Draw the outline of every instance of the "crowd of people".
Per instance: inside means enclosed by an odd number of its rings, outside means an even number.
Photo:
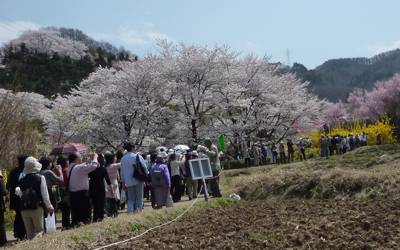
[[[15,238],[22,240],[40,237],[46,230],[45,218],[57,210],[61,211],[62,230],[74,228],[84,224],[101,221],[106,217],[117,217],[120,210],[127,208],[128,213],[142,212],[146,198],[150,202],[153,209],[172,206],[186,194],[189,200],[195,199],[201,190],[202,182],[194,179],[190,167],[189,160],[199,158],[209,158],[213,177],[207,180],[208,189],[211,196],[220,197],[219,176],[221,169],[220,158],[221,154],[210,139],[205,139],[204,144],[182,150],[168,149],[162,146],[148,153],[135,153],[133,144],[125,143],[123,151],[112,152],[108,151],[101,154],[82,155],[78,152],[73,152],[68,155],[60,155],[56,157],[41,157],[39,160],[31,156],[22,155],[18,157],[18,166],[10,171],[6,187],[0,170],[0,245],[4,245],[7,241],[5,232],[4,219],[5,204],[4,197],[9,194],[10,200],[10,209],[15,210],[15,216],[13,228]],[[305,149],[311,146],[311,140],[307,138],[301,138],[295,143],[289,139],[285,142],[267,144],[257,143],[250,145],[244,142],[241,146],[242,151],[238,158],[243,158],[246,166],[268,164],[280,164],[293,162],[296,149],[300,160],[307,160]],[[358,135],[338,136],[321,136],[319,142],[320,156],[328,159],[329,155],[343,154],[354,149],[368,144],[368,134],[363,133]],[[378,133],[377,144],[382,144],[382,135]]]
[[[3,198],[8,192],[10,196],[10,209],[15,210],[14,228],[14,236],[18,239],[33,239],[42,235],[46,230],[45,218],[57,210],[61,211],[62,230],[74,228],[84,224],[101,221],[106,217],[117,217],[119,211],[127,208],[127,213],[137,213],[143,211],[145,199],[150,201],[152,208],[156,209],[172,206],[174,202],[179,202],[185,194],[191,199],[197,198],[203,183],[193,179],[190,167],[189,160],[199,158],[209,158],[210,165],[214,176],[207,181],[211,196],[220,197],[221,193],[219,187],[219,174],[221,167],[218,150],[211,140],[205,139],[204,146],[199,145],[195,148],[183,150],[176,150],[160,147],[149,153],[135,153],[133,144],[125,142],[124,151],[113,152],[107,151],[100,154],[82,155],[78,152],[73,152],[68,155],[61,155],[57,157],[42,157],[38,159],[31,156],[22,155],[18,157],[18,166],[9,172],[6,188],[0,177],[0,185],[1,205],[5,206]],[[0,220],[0,243],[5,244],[6,240],[4,224],[4,216]]]
[[[298,155],[300,160],[306,160],[306,148],[311,146],[311,140],[307,138],[300,138],[296,144],[291,139],[287,139],[286,143],[283,142],[266,144],[262,143],[255,143],[250,147],[247,142],[241,145],[241,152],[237,155],[237,159],[244,159],[245,167],[256,166],[268,164],[280,164],[289,163],[294,161],[294,154],[297,146]]]
[[[342,136],[338,135],[334,136],[326,136],[322,135],[319,141],[320,155],[322,157],[329,158],[330,155],[337,155],[344,154],[349,151],[351,151],[359,147],[368,145],[368,134],[364,132],[363,133],[354,135],[350,134],[347,136]],[[378,133],[377,140],[378,145],[382,144],[382,135]]]
[[[296,149],[297,151],[298,159],[302,161],[307,160],[306,149],[312,146],[311,138],[300,138],[295,142],[291,139],[287,139],[286,142],[282,141],[275,143],[271,143],[267,144],[263,143],[255,143],[250,146],[250,142],[245,142],[240,146],[241,150],[237,155],[237,159],[244,159],[245,167],[256,166],[268,164],[281,164],[293,162],[295,157]],[[368,145],[369,138],[367,133],[363,132],[355,135],[351,134],[347,136],[334,135],[336,136],[322,135],[318,141],[320,152],[320,157],[329,158],[330,155],[340,155],[353,150],[359,147]],[[378,133],[375,139],[377,145],[381,145],[383,141],[382,133]]]

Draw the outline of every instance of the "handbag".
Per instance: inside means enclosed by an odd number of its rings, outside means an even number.
[[[136,156],[136,161],[134,165],[133,166],[134,170],[133,175],[134,178],[142,182],[145,182],[148,178],[147,174],[140,160],[139,155]]]
[[[172,207],[173,207],[173,200],[171,194],[168,194],[166,202],[166,206],[167,208]]]
[[[55,218],[55,214],[54,212],[52,213],[48,213],[47,217],[45,218],[46,232],[47,233],[52,233],[56,232],[56,225]]]

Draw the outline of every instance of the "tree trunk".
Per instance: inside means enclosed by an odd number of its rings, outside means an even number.
[[[196,119],[192,119],[191,122],[192,139],[192,141],[194,144],[198,143],[197,132],[197,121]]]

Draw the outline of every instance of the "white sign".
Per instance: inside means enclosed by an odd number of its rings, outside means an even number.
[[[193,180],[195,180],[209,178],[213,177],[213,174],[211,168],[210,162],[208,158],[198,158],[200,159],[195,159],[189,160],[189,165],[191,173]]]

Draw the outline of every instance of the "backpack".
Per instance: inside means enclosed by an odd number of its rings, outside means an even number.
[[[41,206],[42,200],[42,199],[40,191],[41,177],[37,174],[31,174],[26,176],[20,180],[20,186],[22,193],[21,199],[22,209],[25,210],[25,209],[32,210],[36,209]]]
[[[133,166],[134,170],[133,175],[134,178],[142,182],[146,182],[144,181],[148,180],[148,177],[142,164],[140,160],[139,155],[137,155],[136,158],[136,162]]]
[[[165,182],[163,174],[160,170],[153,170],[151,174],[151,180],[152,186],[157,187],[161,187],[165,186]]]

